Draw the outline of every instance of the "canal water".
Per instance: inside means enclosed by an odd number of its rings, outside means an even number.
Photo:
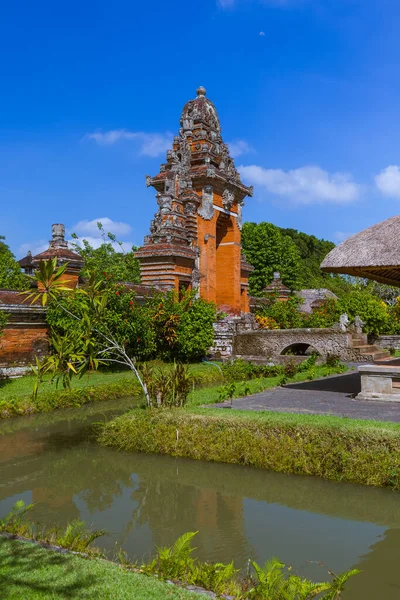
[[[355,567],[362,570],[362,574],[353,579],[344,597],[348,600],[400,600],[400,493],[391,491],[326,481],[317,478],[280,474],[252,468],[159,456],[130,454],[98,446],[93,439],[92,424],[128,410],[133,401],[126,399],[118,402],[95,404],[77,409],[0,422],[0,517],[4,516],[18,499],[36,504],[31,517],[47,525],[64,525],[73,519],[80,519],[98,529],[103,528],[110,533],[96,543],[112,558],[117,544],[125,549],[130,559],[148,557],[157,545],[170,545],[185,531],[199,531],[195,541],[197,555],[200,559],[227,562],[233,559],[238,567],[245,566],[248,558],[262,562],[275,555],[299,574],[319,580],[328,578],[327,571],[337,572]]]

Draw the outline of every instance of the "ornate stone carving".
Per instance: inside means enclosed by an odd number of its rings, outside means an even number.
[[[237,207],[237,225],[240,231],[242,230],[243,218],[242,216],[243,212],[243,207],[244,203],[243,201],[239,201]]]
[[[157,194],[157,202],[161,213],[166,213],[170,211],[172,206],[172,200],[171,196],[167,195]]]
[[[230,211],[235,198],[234,194],[229,189],[225,189],[222,195],[222,199],[223,205],[226,210]]]
[[[202,201],[201,205],[198,210],[198,214],[205,220],[210,220],[214,217],[213,196],[213,188],[210,186],[204,186],[202,196]]]
[[[148,175],[146,175],[146,187],[150,187],[152,183],[152,177]]]
[[[189,216],[195,215],[196,211],[196,204],[192,201],[187,201],[186,203],[185,201],[184,208],[185,214]]]

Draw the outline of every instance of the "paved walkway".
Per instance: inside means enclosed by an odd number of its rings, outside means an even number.
[[[360,376],[353,372],[317,380],[301,383],[289,384],[283,387],[276,388],[257,394],[234,400],[231,408],[260,411],[267,410],[278,412],[289,412],[307,414],[331,415],[361,419],[385,421],[400,422],[400,402],[364,401],[355,399],[355,395],[360,392]],[[227,407],[231,404],[226,402],[214,405],[216,407]]]

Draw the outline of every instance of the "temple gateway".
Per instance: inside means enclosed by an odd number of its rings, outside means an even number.
[[[179,135],[174,138],[172,149],[167,152],[167,162],[161,165],[159,175],[146,177],[147,186],[154,186],[159,209],[151,223],[150,234],[145,237],[144,245],[135,253],[140,262],[142,284],[158,287],[165,290],[174,289],[178,291],[184,289],[198,290],[200,297],[216,303],[222,310],[231,314],[249,313],[248,278],[252,269],[241,252],[242,210],[246,196],[252,196],[253,189],[244,185],[230,155],[228,147],[222,140],[220,122],[214,105],[206,96],[206,90],[199,86],[196,98],[185,105],[181,117]]]

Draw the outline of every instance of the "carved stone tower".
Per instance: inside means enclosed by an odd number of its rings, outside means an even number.
[[[241,254],[242,211],[245,197],[252,195],[252,188],[243,184],[230,156],[228,146],[222,141],[220,124],[216,110],[212,102],[206,98],[206,90],[201,86],[197,91],[197,97],[184,106],[180,123],[179,135],[174,138],[173,149],[167,152],[167,162],[161,165],[160,173],[154,177],[146,176],[147,186],[153,186],[157,192],[156,196],[159,209],[150,227],[150,235],[145,238],[143,247],[135,253],[140,262],[142,283],[168,289],[192,288],[198,290],[201,297],[214,302],[223,310],[232,314],[249,313],[248,286],[248,276],[252,269]]]

